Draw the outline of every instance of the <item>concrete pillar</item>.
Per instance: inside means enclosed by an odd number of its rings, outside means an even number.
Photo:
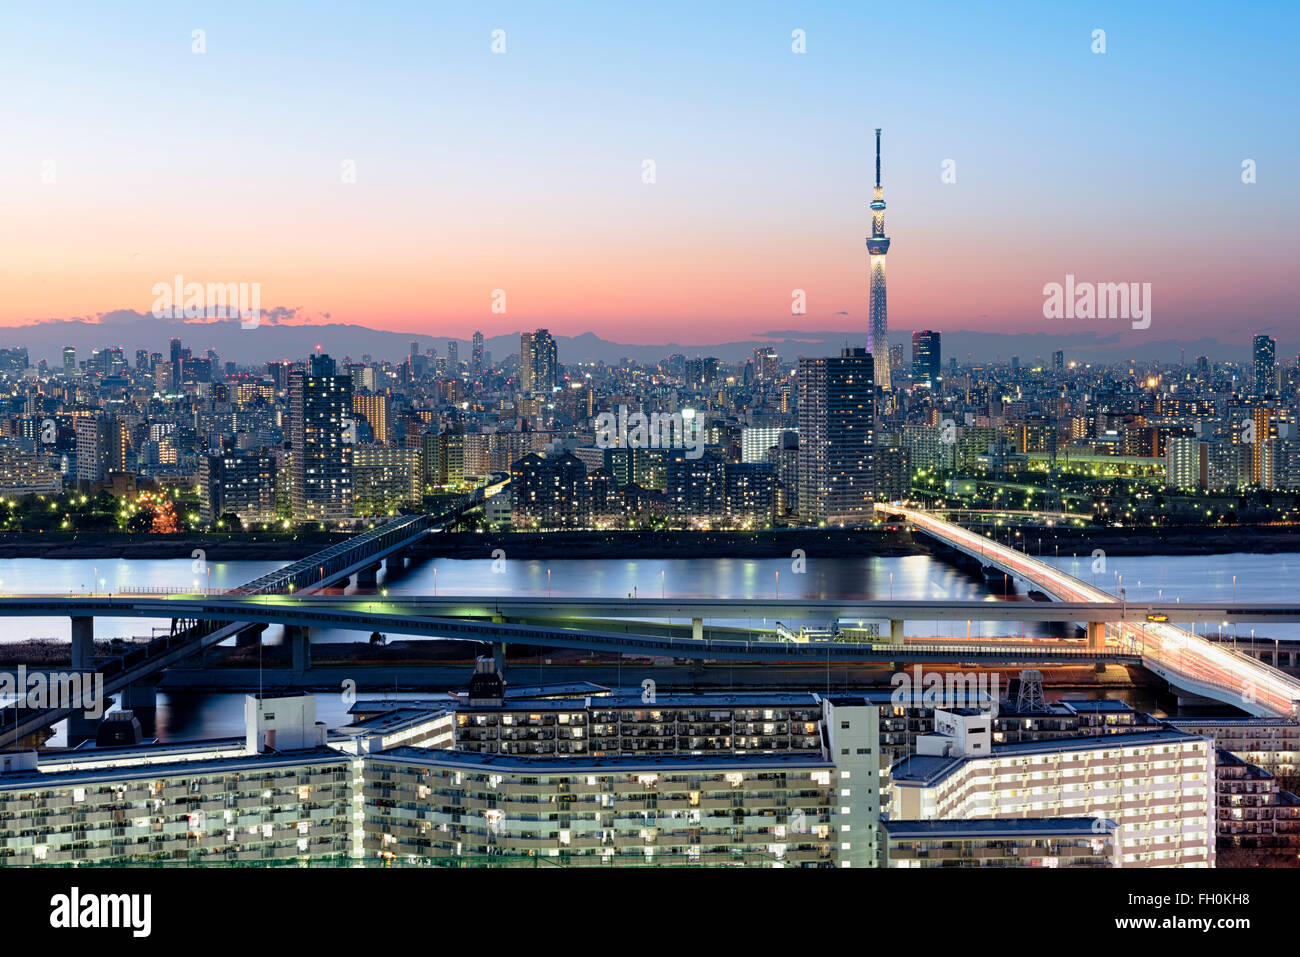
[[[311,668],[311,656],[310,633],[308,628],[300,626],[286,626],[286,637],[291,644],[292,656],[292,669],[295,674],[300,674]]]
[[[703,640],[703,622],[702,618],[697,617],[692,619],[692,638],[698,640]]]
[[[125,710],[151,709],[156,707],[156,686],[145,681],[134,681],[122,693],[121,707]]]
[[[261,637],[266,626],[262,624],[253,624],[238,632],[236,636],[236,648],[254,647],[261,643]]]
[[[498,675],[504,675],[504,668],[506,656],[506,644],[503,642],[495,642],[492,646],[495,669]]]
[[[379,562],[364,567],[356,573],[356,583],[358,587],[373,587],[377,585],[377,574],[381,566]]]
[[[1087,647],[1091,649],[1104,649],[1106,641],[1105,623],[1101,622],[1087,622]]]
[[[94,620],[92,616],[71,616],[71,671],[88,671],[93,670],[94,648]]]
[[[79,709],[73,711],[71,715],[67,720],[67,738],[69,746],[74,746],[88,740],[94,740],[100,720],[85,717],[84,711]]]
[[[904,644],[904,621],[900,620],[890,620],[890,643],[894,645],[900,645]]]

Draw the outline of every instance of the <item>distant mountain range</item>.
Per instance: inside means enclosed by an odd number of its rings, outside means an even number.
[[[123,309],[92,320],[47,321],[0,329],[0,346],[27,346],[33,365],[42,358],[60,366],[63,347],[73,345],[82,360],[95,348],[122,347],[130,364],[137,348],[167,354],[169,338],[177,336],[198,355],[213,347],[221,360],[250,366],[275,359],[304,357],[318,346],[336,358],[369,356],[398,361],[409,354],[411,340],[418,340],[421,353],[431,345],[444,356],[449,337],[380,330],[358,325],[335,323],[290,325],[275,320],[287,310],[270,310],[256,329],[243,329],[237,320],[167,320]],[[1186,342],[1121,332],[1103,335],[1092,332],[1008,334],[968,330],[943,331],[942,361],[1007,361],[1016,354],[1025,366],[1050,363],[1053,351],[1063,350],[1067,361],[1110,363],[1128,360],[1178,362],[1181,350],[1189,363],[1203,353],[1213,361],[1248,360],[1251,343],[1224,343],[1210,337]],[[772,346],[786,361],[805,356],[837,354],[845,345],[865,346],[865,328],[853,330],[780,330],[756,333],[752,339],[719,343],[640,345],[615,343],[589,332],[576,336],[555,335],[561,362],[598,361],[614,364],[625,358],[648,363],[675,353],[734,361],[747,359],[755,347]],[[495,362],[519,353],[518,333],[486,337],[485,344]],[[1287,362],[1296,355],[1300,343],[1279,342],[1278,361]],[[891,341],[903,344],[909,362],[911,330],[891,329]],[[470,359],[470,341],[457,338],[460,359]]]

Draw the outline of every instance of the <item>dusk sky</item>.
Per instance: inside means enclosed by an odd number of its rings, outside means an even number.
[[[0,16],[0,326],[151,307],[155,282],[260,282],[262,307],[296,307],[304,320],[346,322],[427,335],[499,334],[536,326],[630,343],[729,341],[772,330],[866,329],[873,127],[883,127],[890,326],[1011,332],[1114,330],[1114,320],[1044,320],[1042,287],[1071,273],[1083,281],[1152,283],[1153,327],[1139,335],[1243,341],[1254,331],[1285,335],[1297,327],[1300,173],[1298,5],[1093,4],[763,3],[456,3],[9,3]],[[808,315],[791,316],[791,290],[807,290]],[[506,290],[507,313],[491,313],[493,289]],[[805,31],[807,53],[791,52],[793,30]],[[492,31],[505,30],[506,53],[492,53]],[[192,31],[205,30],[206,53],[192,53]],[[1256,161],[1257,183],[1242,183],[1244,160]],[[1091,52],[1095,29],[1105,30],[1106,53]],[[956,183],[941,182],[944,160],[955,161]],[[356,182],[341,181],[344,161],[355,161]],[[655,183],[642,182],[645,159],[655,162]]]

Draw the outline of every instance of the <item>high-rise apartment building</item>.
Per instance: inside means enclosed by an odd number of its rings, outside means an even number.
[[[276,520],[276,477],[277,469],[275,455],[270,452],[247,452],[238,454],[231,453],[201,457],[199,466],[200,518],[206,523],[212,523],[225,514],[235,514],[246,528],[254,523],[269,523]]]
[[[800,519],[807,524],[862,524],[873,518],[875,427],[874,361],[872,355],[862,348],[845,348],[839,357],[800,358],[798,377],[799,403],[799,425],[798,494]]]
[[[520,391],[529,397],[548,398],[558,383],[558,360],[556,342],[546,329],[538,329],[534,333],[521,333],[520,382]]]
[[[893,765],[890,776],[893,790],[891,820],[1013,819],[1087,816],[1116,822],[1121,867],[1213,867],[1215,854],[1216,762],[1214,739],[1172,729],[992,745],[990,715],[970,709],[955,709],[935,712],[936,729],[945,722],[957,732],[917,737],[917,752]]]
[[[392,443],[391,398],[386,394],[354,394],[352,398],[352,412],[356,415],[363,416],[371,429],[374,442],[384,444]]]
[[[337,375],[334,361],[326,354],[311,356],[304,368],[294,370],[290,376],[290,431],[292,447],[292,496],[294,521],[299,522],[343,521],[352,516],[352,455],[356,440],[356,429],[352,414],[352,379],[345,375]]]
[[[474,331],[472,339],[471,364],[471,372],[476,375],[480,374],[484,369],[484,337],[482,331]]]
[[[1167,439],[1166,458],[1166,485],[1171,488],[1182,489],[1203,489],[1208,487],[1209,475],[1208,445],[1195,436],[1174,436]]]
[[[1277,390],[1276,340],[1266,335],[1254,335],[1252,349],[1254,381],[1254,394],[1259,395],[1274,394]]]
[[[129,437],[124,423],[112,417],[79,416],[75,422],[78,480],[92,483],[105,481],[110,472],[125,470]]]

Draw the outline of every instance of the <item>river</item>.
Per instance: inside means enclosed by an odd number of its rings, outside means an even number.
[[[776,597],[955,600],[1023,596],[1023,590],[972,576],[924,555],[848,558],[807,556],[802,571],[792,559],[715,558],[548,560],[508,559],[495,565],[492,559],[434,559],[394,573],[381,572],[378,586],[394,596],[402,594],[645,597]],[[1129,601],[1239,599],[1243,601],[1288,601],[1300,563],[1300,553],[1110,557],[1102,564],[1088,555],[1056,556],[1050,553],[1041,556],[1066,572],[1117,595],[1122,587]],[[189,559],[93,559],[53,561],[26,558],[0,560],[0,594],[116,592],[141,587],[232,587],[286,564],[278,561],[209,562],[199,570]],[[146,733],[168,740],[242,733],[242,695],[174,695],[160,694],[156,713],[147,722]],[[70,622],[65,618],[0,618],[0,642],[40,638],[70,641]],[[96,624],[97,638],[144,636],[168,627],[168,621],[126,618],[100,618]],[[967,636],[967,623],[917,620],[908,623],[907,634],[961,638]],[[1003,623],[973,623],[971,636],[1003,634],[1032,636],[1044,633],[1038,627]],[[1300,623],[1255,628],[1261,638],[1300,641]],[[320,695],[320,718],[333,726],[344,721],[344,707],[331,696]],[[338,630],[313,631],[313,642],[365,641],[368,634]],[[263,637],[272,645],[282,639],[281,630],[273,627]]]

